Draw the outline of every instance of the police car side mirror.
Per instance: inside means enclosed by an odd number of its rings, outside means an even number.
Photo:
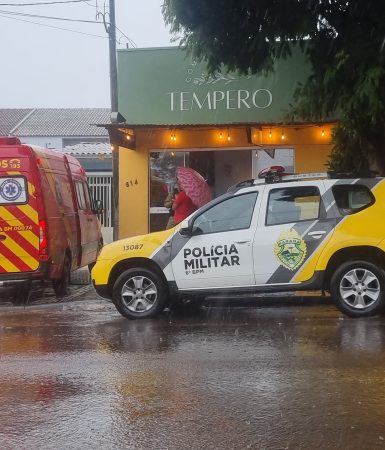
[[[203,234],[203,230],[199,227],[193,227],[192,230],[191,234],[194,236]]]
[[[180,226],[179,233],[183,236],[190,236],[192,235],[192,231],[189,223],[188,220],[183,220],[181,223],[181,228]]]

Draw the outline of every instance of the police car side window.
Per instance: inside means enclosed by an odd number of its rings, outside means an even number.
[[[254,191],[249,193],[240,195],[227,199],[220,203],[215,205],[211,208],[200,215],[196,218],[193,225],[195,230],[199,230],[199,233],[212,233],[236,230],[249,228],[251,221],[258,192]]]
[[[320,196],[319,189],[314,186],[299,186],[295,187],[291,187],[270,190],[267,209],[266,220],[266,225],[275,225],[296,222],[306,220],[313,220],[319,218],[320,204]]]
[[[346,215],[355,213],[364,209],[370,206],[375,202],[375,198],[369,188],[363,185],[358,185],[337,185],[332,187],[332,191],[339,211],[342,215]]]

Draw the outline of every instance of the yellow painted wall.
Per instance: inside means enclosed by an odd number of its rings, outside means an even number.
[[[331,149],[331,145],[295,145],[295,171],[298,173],[321,172],[327,171],[326,163],[328,159]]]
[[[119,149],[119,237],[122,238],[147,233],[148,211],[148,152],[144,149],[131,150],[121,147]]]
[[[148,233],[149,223],[149,151],[174,151],[208,149],[245,148],[249,147],[255,149],[259,146],[276,148],[281,147],[295,149],[295,172],[317,172],[326,170],[326,162],[331,149],[330,137],[332,132],[330,126],[320,127],[276,127],[251,130],[251,137],[253,144],[249,143],[245,127],[232,129],[204,128],[177,129],[173,130],[160,128],[152,129],[135,129],[136,145],[136,150],[129,150],[120,146],[119,179],[119,216],[120,238]],[[171,135],[175,133],[176,140],[171,140]]]

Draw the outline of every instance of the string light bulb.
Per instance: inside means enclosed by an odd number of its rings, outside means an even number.
[[[227,140],[230,141],[231,139],[231,137],[229,132],[228,130],[227,136]]]
[[[322,129],[321,134],[322,137],[326,136],[325,135],[325,131],[326,130]]]
[[[170,140],[172,141],[176,141],[176,135],[175,131],[171,131]]]
[[[272,136],[272,132],[270,128],[269,133],[269,137],[271,140]]]
[[[282,130],[281,136],[281,140],[284,140],[285,139],[285,135],[283,131]]]
[[[128,134],[127,133],[126,138],[129,142],[131,140],[131,136]]]
[[[173,156],[175,156],[175,152],[172,151],[171,154],[171,156],[175,157]]]

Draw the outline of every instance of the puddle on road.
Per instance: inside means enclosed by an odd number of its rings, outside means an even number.
[[[385,414],[385,335],[384,318],[346,320],[330,306],[265,308],[212,308],[199,315],[191,316],[166,313],[156,320],[129,321],[121,317],[109,303],[90,302],[81,307],[80,303],[72,308],[66,305],[19,310],[5,308],[0,317],[0,440],[3,448],[193,448],[282,448],[309,449],[317,442],[318,448],[377,448],[383,445]]]

